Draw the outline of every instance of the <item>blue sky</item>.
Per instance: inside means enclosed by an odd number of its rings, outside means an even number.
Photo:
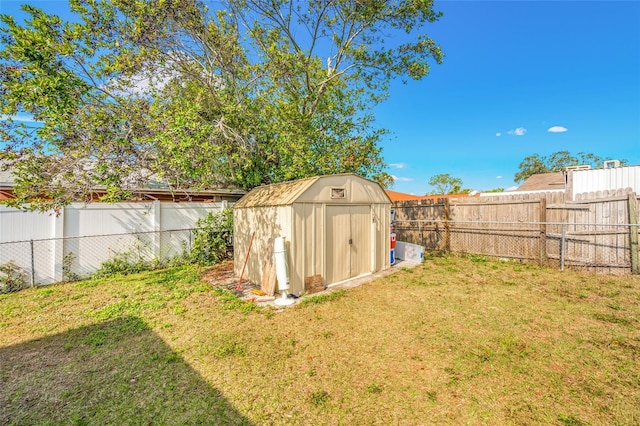
[[[428,184],[429,178],[442,172],[463,179],[463,187],[482,190],[515,186],[513,178],[522,159],[531,154],[547,155],[564,149],[572,153],[587,152],[614,159],[627,159],[630,164],[640,164],[640,2],[543,1],[439,1],[435,5],[445,16],[431,28],[430,34],[442,47],[446,55],[443,65],[433,65],[430,75],[420,82],[394,83],[388,101],[376,108],[377,123],[395,133],[383,143],[385,160],[390,166],[388,170],[396,179],[393,190],[423,195],[432,189]],[[566,128],[564,132],[548,132],[554,125]]]
[[[421,81],[397,82],[392,83],[389,99],[375,108],[377,125],[393,132],[383,142],[383,156],[396,180],[393,190],[421,195],[433,189],[427,184],[430,177],[443,172],[462,179],[464,188],[479,190],[514,187],[513,177],[522,159],[531,154],[548,155],[556,151],[589,152],[608,158],[629,160],[629,164],[640,164],[640,1],[436,1],[436,8],[444,13],[444,17],[429,28],[429,35],[441,46],[446,55],[443,65],[432,65],[431,74]],[[26,1],[64,17],[68,8],[66,0]],[[16,14],[24,0],[0,0],[0,13]],[[554,127],[565,132],[548,132]]]

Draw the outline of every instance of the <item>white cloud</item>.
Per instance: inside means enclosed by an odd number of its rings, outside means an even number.
[[[1,121],[5,121],[9,119],[16,121],[32,123],[39,122],[33,118],[34,117],[30,115],[20,114],[11,116],[9,115],[3,114],[5,115],[0,115],[0,119]]]
[[[521,127],[516,128],[516,129],[508,131],[508,134],[518,136],[523,136],[527,131],[526,129],[522,127]]]
[[[497,132],[496,135],[498,137],[499,137],[503,134],[501,132]]]
[[[553,133],[562,133],[567,131],[569,130],[565,127],[561,126],[552,126],[546,131]]]
[[[388,165],[390,166],[389,167],[400,169],[406,168],[404,167],[407,166],[403,163],[393,163]]]
[[[514,191],[518,189],[518,186],[510,186],[512,187],[505,188],[505,192],[509,192]]]
[[[163,90],[173,78],[177,78],[178,74],[174,71],[169,69],[151,68],[129,77],[122,77],[110,81],[108,87],[115,93],[122,96],[128,95],[133,96],[143,96],[148,94],[153,90]]]
[[[502,179],[502,176],[498,175],[497,177],[496,175],[496,179]]]
[[[393,175],[391,175],[394,181],[397,182],[409,182],[413,181],[413,178],[400,177]]]

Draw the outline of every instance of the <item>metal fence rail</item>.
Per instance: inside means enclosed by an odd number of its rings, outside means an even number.
[[[31,286],[86,278],[98,271],[105,262],[117,259],[131,263],[142,262],[156,262],[161,265],[179,256],[189,255],[197,228],[147,232],[41,239],[0,243],[0,280],[7,280],[7,271]]]
[[[546,266],[577,269],[584,269],[613,274],[628,274],[638,269],[638,225],[622,223],[617,224],[551,222],[477,221],[425,220],[395,220],[394,227],[398,240],[423,245],[427,251],[441,251],[473,254],[533,262]]]

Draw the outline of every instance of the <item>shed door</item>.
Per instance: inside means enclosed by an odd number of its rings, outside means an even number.
[[[369,206],[326,206],[327,237],[326,254],[326,282],[330,284],[363,274],[370,271],[370,233],[371,215]]]

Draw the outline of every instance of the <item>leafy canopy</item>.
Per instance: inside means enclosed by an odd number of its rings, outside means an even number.
[[[569,151],[559,151],[546,156],[542,156],[535,154],[525,157],[519,166],[519,170],[515,175],[513,180],[517,183],[522,182],[534,174],[548,173],[562,171],[571,166],[584,165],[588,165],[592,168],[602,168],[605,160],[601,157],[591,153],[580,152],[573,156]],[[621,160],[621,164],[626,164],[627,160]]]
[[[0,15],[0,109],[5,120],[0,121],[0,136],[8,143],[0,159],[5,167],[11,167],[16,177],[14,206],[29,202],[32,208],[45,209],[92,197],[92,190],[104,188],[104,200],[115,201],[129,197],[133,190],[152,180],[176,190],[228,187],[252,188],[257,185],[322,174],[353,172],[389,184],[379,144],[386,131],[375,126],[372,107],[386,98],[392,79],[421,79],[429,73],[430,62],[441,63],[444,54],[424,30],[442,16],[433,9],[433,0],[227,0],[211,3],[215,10],[198,0],[69,0],[75,19],[69,23],[32,6],[22,6],[28,17],[23,24],[6,15]],[[11,118],[27,114],[42,125],[31,127]]]
[[[462,179],[453,177],[447,173],[443,174],[438,174],[431,177],[428,183],[436,189],[430,193],[425,195],[438,195],[455,194],[468,193],[472,191],[469,189],[462,189],[462,185],[463,183]]]

